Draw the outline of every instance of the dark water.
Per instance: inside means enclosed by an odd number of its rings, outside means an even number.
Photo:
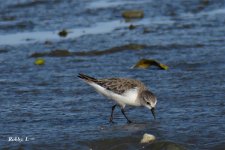
[[[144,133],[150,133],[156,136],[158,140],[170,141],[181,144],[188,149],[225,149],[225,32],[225,0],[190,0],[146,1],[76,0],[53,0],[49,1],[29,0],[7,1],[0,1],[0,109],[0,149],[124,149],[140,149],[139,141]],[[154,120],[148,110],[140,108],[127,107],[127,114],[134,123],[128,125],[118,108],[115,112],[115,124],[108,123],[112,102],[95,93],[93,89],[85,84],[76,77],[79,72],[85,73],[95,77],[129,77],[138,79],[144,82],[158,97],[157,112],[157,120]],[[42,66],[34,66],[35,58],[28,57],[33,53],[50,51],[57,49],[66,49],[72,52],[99,50],[104,50],[133,43],[147,45],[137,50],[127,50],[119,52],[94,56],[45,57],[46,64]],[[156,59],[166,64],[170,67],[168,71],[153,69],[130,69],[140,58],[147,58]],[[146,15],[143,19],[125,22],[121,16],[121,12],[128,9],[142,9]],[[27,137],[29,141],[15,142],[8,141],[9,137],[19,137],[25,139]],[[59,37],[57,33],[62,29],[66,29],[70,32],[66,38]],[[135,29],[129,31],[129,24],[138,25]]]

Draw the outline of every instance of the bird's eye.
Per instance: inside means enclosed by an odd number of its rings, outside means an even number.
[[[151,103],[147,102],[148,105],[151,105],[149,104]]]

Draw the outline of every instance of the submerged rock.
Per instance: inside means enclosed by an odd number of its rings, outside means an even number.
[[[141,139],[140,143],[148,143],[154,141],[156,138],[154,135],[145,133],[143,136],[142,141]]]
[[[159,142],[155,142],[151,144],[146,146],[144,149],[161,150],[186,150],[183,146],[179,145],[179,144],[168,141],[157,141]]]
[[[144,28],[143,30],[143,34],[146,34],[151,32],[151,30],[147,28]]]
[[[129,11],[125,11],[122,13],[122,17],[126,19],[132,19],[143,18],[144,16],[144,12],[141,10],[127,10]]]
[[[32,57],[42,57],[46,56],[53,57],[60,57],[71,56],[72,55],[71,52],[70,52],[67,50],[62,50],[59,49],[55,50],[48,52],[33,53],[31,56]]]
[[[83,51],[75,52],[71,52],[67,50],[63,50],[59,49],[53,50],[49,52],[36,52],[30,55],[32,56],[29,57],[45,57],[43,56],[50,57],[58,57],[75,56],[97,56],[109,54],[125,51],[127,51],[140,50],[147,47],[147,45],[135,44],[128,44],[126,45],[119,46],[117,47],[113,47],[108,49],[102,50]]]
[[[64,29],[57,34],[61,37],[66,37],[68,34],[68,32]]]
[[[46,45],[52,45],[54,43],[52,41],[48,40],[47,40],[43,43]]]
[[[70,56],[71,54],[72,53],[67,50],[54,50],[50,52],[49,55],[50,56],[60,57],[61,56]]]
[[[129,24],[129,29],[132,30],[136,28],[136,26],[131,24],[130,26]]]
[[[79,52],[75,52],[72,54],[79,56],[94,56],[103,55],[115,53],[119,52],[126,51],[140,50],[147,47],[147,45],[135,44],[128,44],[126,45],[125,45],[114,47],[108,49],[102,50],[98,50]]]
[[[139,139],[135,137],[131,136],[128,136],[124,137],[120,137],[104,138],[91,141],[84,141],[83,144],[88,146],[90,149],[97,150],[136,150],[140,148]]]
[[[1,16],[0,19],[2,21],[12,21],[16,20],[16,17],[14,16]]]
[[[145,69],[151,66],[155,66],[159,67],[159,68],[164,70],[168,70],[168,66],[164,64],[162,64],[155,60],[151,59],[142,59],[140,60],[133,66],[130,68],[140,68]]]
[[[0,54],[3,53],[7,53],[9,51],[6,49],[0,49]]]

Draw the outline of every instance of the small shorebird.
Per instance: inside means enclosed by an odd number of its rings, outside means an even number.
[[[145,85],[141,82],[137,80],[125,78],[113,78],[97,79],[83,74],[79,74],[78,77],[82,79],[88,84],[94,88],[97,92],[115,101],[117,103],[116,104],[112,106],[111,114],[109,122],[113,122],[113,113],[116,106],[120,106],[121,110],[122,113],[127,120],[128,123],[132,123],[131,122],[126,115],[124,109],[126,105],[137,106],[144,106],[151,110],[153,116],[155,119],[155,108],[157,101],[156,97],[153,93],[149,91]]]

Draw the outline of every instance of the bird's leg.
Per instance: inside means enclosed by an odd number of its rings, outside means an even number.
[[[131,122],[128,118],[125,113],[124,108],[121,108],[121,111],[124,116],[127,120],[127,123],[131,123]]]
[[[112,109],[110,118],[109,122],[111,122],[112,124],[113,120],[113,114],[114,110],[117,105],[118,104],[116,104],[112,106]]]

